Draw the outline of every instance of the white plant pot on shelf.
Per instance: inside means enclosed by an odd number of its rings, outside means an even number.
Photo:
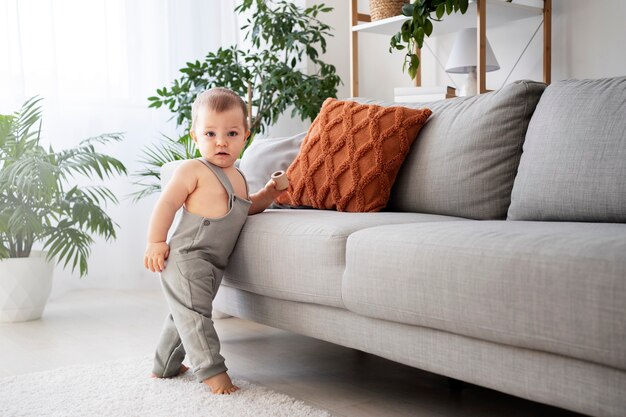
[[[54,263],[46,261],[46,252],[33,250],[28,258],[9,258],[0,260],[0,322],[19,322],[40,319],[51,291]]]

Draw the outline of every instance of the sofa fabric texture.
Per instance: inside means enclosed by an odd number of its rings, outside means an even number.
[[[252,292],[242,291],[223,285],[215,300],[216,307],[235,316],[350,347],[435,373],[488,387],[514,395],[596,416],[608,416],[623,417],[625,406],[626,372],[590,362],[563,356],[460,335],[436,329],[371,318],[341,309],[309,303],[302,303],[261,296]]]
[[[384,107],[328,98],[310,128],[303,142],[298,155],[287,171],[290,182],[288,193],[275,200],[281,204],[351,212],[376,212],[385,207],[397,174],[419,131],[431,114],[429,109],[410,109],[403,107]]]
[[[345,271],[342,283],[343,300],[348,309],[359,314],[386,320],[446,330],[454,333],[501,343],[565,355],[606,365],[626,369],[626,281],[626,225],[557,222],[553,223],[508,221],[459,222],[380,226],[356,232],[348,238]],[[381,276],[394,283],[381,286]]]
[[[295,301],[307,302],[344,308],[341,292],[341,283],[345,265],[346,239],[353,233],[359,230],[381,225],[464,220],[459,218],[415,213],[342,213],[324,210],[297,210],[277,209],[267,211],[261,215],[249,216],[225,272],[223,282],[237,288],[272,297]]]
[[[626,76],[608,79],[559,81],[550,85],[543,94],[529,125],[518,172],[512,192],[512,200],[507,217],[514,220],[626,222],[626,137]]]
[[[419,135],[397,176],[387,209],[394,211],[406,211],[447,215],[476,219],[505,219],[510,202],[510,196],[528,124],[546,84],[529,81],[517,81],[504,87],[500,90],[477,96],[444,100],[418,105],[430,108],[433,113]],[[371,100],[356,99],[360,102],[394,105]]]

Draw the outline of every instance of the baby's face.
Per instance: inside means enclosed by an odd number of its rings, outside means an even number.
[[[244,117],[242,109],[238,107],[233,107],[223,112],[216,112],[207,108],[202,109],[198,114],[195,126],[191,131],[191,135],[199,150],[203,157],[210,162],[223,168],[232,166],[240,154],[244,147],[246,138],[250,135],[244,124]]]

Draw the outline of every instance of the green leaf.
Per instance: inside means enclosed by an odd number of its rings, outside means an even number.
[[[88,272],[88,265],[87,261],[90,253],[90,246],[94,240],[86,233],[66,222],[63,222],[61,227],[51,231],[49,239],[44,243],[44,249],[48,250],[47,258],[51,260],[56,257],[63,263],[63,267],[67,267],[71,263],[71,270],[75,271],[76,267],[79,266],[80,277],[85,276]]]
[[[412,31],[413,31],[411,22],[412,21],[408,20],[402,24],[401,31],[400,33],[402,38],[401,39],[402,42],[408,42],[411,36]]]
[[[459,8],[462,14],[465,14],[468,8],[468,0],[459,0]]]
[[[425,33],[423,28],[422,27],[418,27],[416,30],[416,34],[415,39],[416,37],[416,42],[419,48],[422,48],[423,46],[423,42]]]
[[[426,36],[430,36],[432,33],[433,29],[433,25],[431,21],[427,19],[425,22],[424,28],[424,32]]]
[[[441,3],[443,4],[439,4],[436,9],[436,15],[438,19],[441,19],[443,16],[445,12],[445,4]]]
[[[410,57],[410,63],[408,71],[411,78],[411,79],[415,79],[419,65],[420,61],[418,56],[415,54],[411,54]]]

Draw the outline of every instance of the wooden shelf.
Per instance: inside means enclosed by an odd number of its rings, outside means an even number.
[[[351,27],[352,32],[366,33],[370,33],[386,35],[392,36],[399,31],[402,23],[406,20],[408,20],[408,17],[401,15],[384,19],[372,22],[360,24]]]
[[[469,27],[478,27],[479,37],[477,41],[479,54],[478,59],[479,64],[478,89],[480,93],[486,92],[485,85],[484,59],[485,32],[487,28],[503,26],[515,21],[539,16],[543,16],[544,22],[544,43],[543,47],[544,63],[544,82],[551,83],[551,0],[513,0],[516,2],[507,2],[503,0],[477,0],[470,3],[468,10],[465,14],[455,13],[443,17],[441,22],[434,22],[433,36],[455,33],[461,29]],[[351,49],[351,96],[358,96],[358,34],[363,33],[373,33],[391,37],[399,31],[403,22],[410,18],[403,16],[396,16],[368,23],[359,23],[360,18],[364,16],[356,10],[358,0],[351,0]],[[421,67],[420,67],[415,81],[418,87],[421,83]]]
[[[521,4],[505,2],[501,0],[487,0],[488,15],[487,24],[487,28],[502,26],[514,21],[543,15],[543,6],[533,6]],[[441,22],[433,22],[433,32],[431,36],[443,35],[456,32],[464,28],[476,26],[477,12],[477,3],[470,3],[466,14],[454,13],[450,15],[444,15]],[[368,23],[359,24],[351,27],[353,32],[366,33],[371,33],[392,36],[399,31],[403,22],[410,18],[401,15]]]

